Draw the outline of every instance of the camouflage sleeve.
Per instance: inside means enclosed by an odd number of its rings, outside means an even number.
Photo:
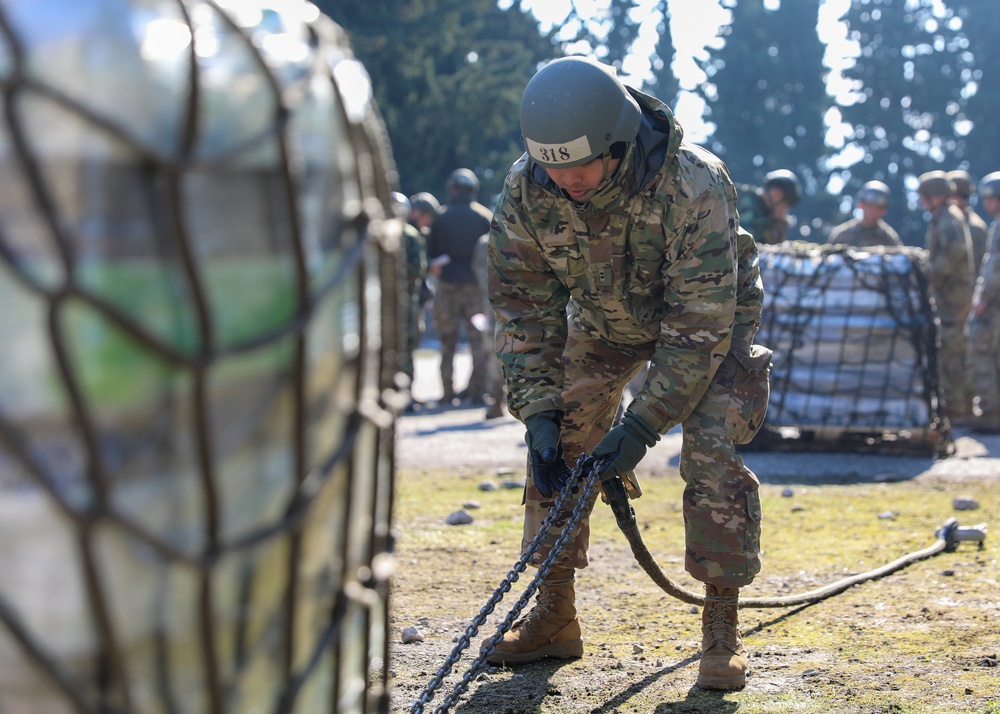
[[[761,324],[761,320],[764,291],[760,272],[758,248],[752,236],[741,227],[737,227],[737,248],[738,274],[736,316],[733,334],[733,341],[744,341],[746,345],[752,344]]]
[[[520,209],[519,188],[515,185],[506,187],[495,213],[490,234],[488,256],[488,280],[490,300],[497,320],[497,353],[508,389],[508,406],[511,413],[522,421],[533,414],[550,409],[565,410],[561,395],[563,384],[562,355],[567,335],[567,313],[568,291],[557,278],[544,258],[531,223]]]
[[[976,284],[975,293],[973,301],[976,314],[980,316],[992,317],[991,313],[1000,302],[1000,244],[1000,221],[994,221],[989,228],[987,242],[987,247],[980,270],[980,274]]]
[[[487,266],[488,262],[488,250],[489,238],[488,234],[484,234],[477,242],[474,248],[472,262],[472,267],[477,283],[484,292],[488,290]]]
[[[967,266],[971,261],[968,248],[971,242],[968,236],[968,229],[961,221],[941,219],[938,226],[938,250],[933,252],[931,256],[931,273],[950,278],[957,274],[968,274]]]
[[[738,269],[738,236],[734,207],[727,199],[721,183],[717,183],[694,202],[677,234],[684,243],[678,260],[667,263],[664,268],[665,301],[668,306],[644,385],[628,408],[660,433],[685,420],[700,400],[729,349],[737,315]],[[752,313],[743,316],[752,319]]]
[[[937,299],[938,311],[943,325],[963,324],[971,306],[974,282],[972,274],[973,264],[968,228],[964,220],[957,219],[952,215],[945,214],[940,219],[937,226],[937,250],[931,253],[931,285]]]

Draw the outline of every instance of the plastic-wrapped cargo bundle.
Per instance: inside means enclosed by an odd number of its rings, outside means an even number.
[[[951,442],[939,405],[937,370],[936,319],[930,297],[925,251],[917,248],[859,248],[792,242],[780,245],[761,247],[761,272],[765,293],[762,327],[756,340],[775,351],[771,377],[771,396],[765,424],[754,446],[911,449],[941,453]]]
[[[367,78],[341,29],[304,1],[0,0],[0,78],[5,113],[0,128],[0,332],[5,344],[0,376],[0,707],[5,714],[78,712],[371,711],[386,709],[385,676],[372,676],[384,654],[392,468],[399,218],[391,217],[392,162]]]

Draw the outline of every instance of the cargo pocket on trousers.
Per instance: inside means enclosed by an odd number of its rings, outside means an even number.
[[[729,354],[735,360],[736,366],[727,418],[727,426],[736,444],[745,444],[750,442],[761,428],[767,410],[769,395],[769,375],[773,351],[761,345],[751,345],[748,351],[740,350]]]

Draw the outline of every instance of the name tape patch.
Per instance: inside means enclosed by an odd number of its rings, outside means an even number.
[[[585,135],[568,142],[557,144],[545,144],[536,142],[526,137],[525,139],[529,154],[538,161],[548,164],[564,164],[583,160],[591,156],[592,152],[589,142]]]

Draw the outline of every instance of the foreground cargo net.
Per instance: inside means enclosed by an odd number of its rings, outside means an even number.
[[[757,341],[774,350],[769,408],[763,428],[749,448],[899,451],[943,455],[953,448],[939,393],[935,317],[929,291],[925,251],[915,248],[856,248],[793,242],[777,246],[761,246],[761,273],[765,291],[762,325]]]
[[[391,161],[365,71],[352,55],[342,30],[305,2],[230,1],[0,0],[0,184],[0,327],[4,356],[0,364],[0,712],[7,714],[369,712],[388,710],[385,666],[393,437],[399,219],[389,218]]]

